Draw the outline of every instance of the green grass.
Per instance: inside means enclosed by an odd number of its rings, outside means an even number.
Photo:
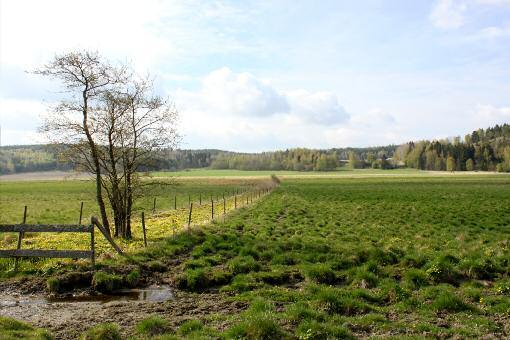
[[[465,175],[423,175],[417,176],[377,176],[361,178],[286,178],[278,188],[255,205],[233,214],[224,222],[217,221],[188,235],[184,233],[136,254],[136,258],[145,263],[157,260],[164,264],[171,263],[177,256],[183,262],[168,269],[178,288],[197,293],[196,298],[204,291],[244,302],[249,306],[244,312],[234,315],[214,315],[201,327],[196,321],[190,331],[178,331],[176,336],[204,338],[221,328],[221,337],[258,339],[285,338],[318,339],[376,336],[476,338],[489,335],[502,338],[507,337],[510,318],[510,176],[500,175],[469,176]],[[125,272],[125,263],[118,261],[119,272]],[[155,266],[155,271],[165,270],[160,266]]]
[[[414,169],[399,169],[391,170],[369,169],[353,169],[346,167],[342,167],[334,171],[295,171],[279,170],[275,171],[271,170],[245,170],[223,169],[211,169],[207,168],[199,169],[191,169],[179,171],[158,171],[149,173],[151,177],[237,177],[266,177],[273,174],[284,177],[305,177],[309,176],[313,177],[320,176],[338,176],[361,175],[400,175],[409,174],[411,175],[424,174],[428,173]]]
[[[455,335],[463,337],[478,337],[488,334],[505,335],[504,324],[510,321],[509,273],[510,269],[510,177],[493,175],[479,176],[449,176],[356,179],[346,178],[285,179],[279,188],[256,206],[231,217],[225,223],[208,227],[186,240],[192,242],[189,258],[181,266],[182,288],[193,291],[220,290],[234,295],[233,299],[245,300],[253,306],[243,315],[229,317],[233,325],[226,331],[227,337],[270,338],[269,334],[306,338],[328,338],[358,336],[366,334],[446,337]],[[165,247],[177,247],[184,239],[175,239]],[[254,304],[272,305],[271,308],[253,310]],[[216,274],[223,276],[225,282],[210,279]]]
[[[136,200],[134,208],[134,217],[132,223],[133,239],[129,241],[117,240],[121,247],[128,252],[143,248],[143,237],[140,220],[140,212],[145,210],[147,235],[149,242],[155,242],[172,236],[174,230],[179,233],[187,223],[190,199],[194,204],[191,222],[197,224],[208,222],[211,216],[211,197],[215,203],[215,217],[223,213],[223,195],[225,195],[227,211],[234,209],[234,192],[241,194],[237,198],[238,206],[245,205],[247,193],[254,191],[269,180],[268,177],[250,179],[235,179],[221,178],[176,180],[166,179],[154,181],[146,179],[144,183],[154,183],[145,187],[143,195]],[[91,181],[72,180],[68,181],[36,181],[0,182],[0,224],[22,222],[24,206],[27,206],[27,224],[79,223],[80,202],[84,202],[82,223],[87,224],[91,215],[99,216],[94,194],[94,185]],[[51,249],[89,249],[91,237],[87,234],[75,234],[27,233],[24,238],[22,248]],[[69,264],[69,260],[39,259],[26,259],[21,261],[18,272],[33,273],[50,271],[59,267],[61,262]],[[116,254],[103,236],[96,232],[96,253],[100,256],[112,256]],[[0,249],[12,249],[16,247],[17,233],[0,234]],[[13,275],[13,259],[0,259],[0,277]],[[152,212],[155,197],[156,199],[156,212]],[[175,209],[175,198],[177,198],[177,209]],[[203,205],[198,205],[201,199]]]
[[[4,340],[28,339],[39,340],[49,340],[54,339],[52,335],[47,331],[40,329],[35,328],[23,322],[10,318],[0,316],[0,338]]]

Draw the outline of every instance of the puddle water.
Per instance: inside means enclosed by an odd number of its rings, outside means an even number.
[[[56,303],[64,303],[68,304],[90,302],[105,303],[115,301],[136,301],[159,302],[166,301],[173,298],[172,292],[169,286],[149,286],[149,287],[137,289],[126,289],[117,291],[109,295],[78,295],[59,297],[0,297],[0,308],[33,305],[46,305]]]

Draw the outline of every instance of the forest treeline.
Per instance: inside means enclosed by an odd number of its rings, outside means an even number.
[[[387,169],[399,167],[415,168],[424,170],[471,171],[489,171],[510,172],[510,124],[504,124],[484,129],[480,129],[464,136],[451,139],[414,141],[400,145],[363,148],[337,148],[325,150],[298,148],[280,151],[257,153],[239,153],[217,150],[161,150],[154,154],[152,163],[141,170],[145,171],[166,170],[174,171],[185,169],[210,167],[216,169],[323,171],[329,171],[345,166],[356,168],[378,168]],[[31,145],[29,146],[5,146],[0,149],[0,173],[4,174],[21,172],[55,170],[70,170],[73,166],[64,159],[59,158],[61,147],[50,145]]]

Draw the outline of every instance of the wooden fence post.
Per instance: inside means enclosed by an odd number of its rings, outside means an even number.
[[[199,204],[201,207],[202,203],[202,196],[200,192],[199,197]]]
[[[223,213],[225,216],[226,212],[226,201],[224,197],[223,199]]]
[[[79,219],[79,223],[77,224],[81,225],[82,219],[83,207],[84,203],[82,202],[81,201],[80,210]]]
[[[214,220],[214,201],[215,200],[211,199],[211,219]]]
[[[24,232],[21,232],[20,230],[18,237],[17,248],[18,250],[22,248],[21,247],[22,240],[24,236]],[[22,224],[26,224],[27,211],[27,207],[25,204],[24,209],[23,220]],[[16,258],[15,261],[14,270],[17,270],[18,266],[19,258]]]
[[[188,233],[190,233],[190,229],[192,217],[192,211],[193,205],[191,202],[189,209],[188,225]]]
[[[92,223],[91,226],[91,263],[92,269],[94,272],[95,268],[95,244],[94,231],[95,227]],[[81,218],[80,220],[80,225],[81,223]],[[82,204],[83,206],[83,203]]]
[[[141,214],[142,222],[143,237],[144,241],[144,246],[147,247],[147,245],[146,231],[145,222],[144,213],[142,210],[142,216]]]
[[[174,199],[174,209],[177,210],[177,197],[175,194]]]
[[[152,208],[153,213],[155,213],[156,207],[156,197],[154,197],[153,204],[153,210]]]

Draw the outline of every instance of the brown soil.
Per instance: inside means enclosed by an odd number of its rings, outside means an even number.
[[[82,333],[96,324],[107,322],[115,322],[121,326],[123,338],[133,334],[136,323],[149,316],[156,314],[168,320],[174,330],[183,322],[190,319],[199,319],[219,330],[225,329],[228,325],[219,318],[208,318],[211,316],[220,314],[229,315],[236,315],[247,307],[244,303],[229,300],[226,295],[219,293],[207,293],[197,294],[174,290],[172,299],[162,302],[133,301],[89,302],[78,302],[68,303],[56,302],[48,303],[45,299],[43,281],[38,279],[14,280],[0,283],[0,315],[11,317],[27,322],[35,326],[50,330],[57,339],[76,339]]]

